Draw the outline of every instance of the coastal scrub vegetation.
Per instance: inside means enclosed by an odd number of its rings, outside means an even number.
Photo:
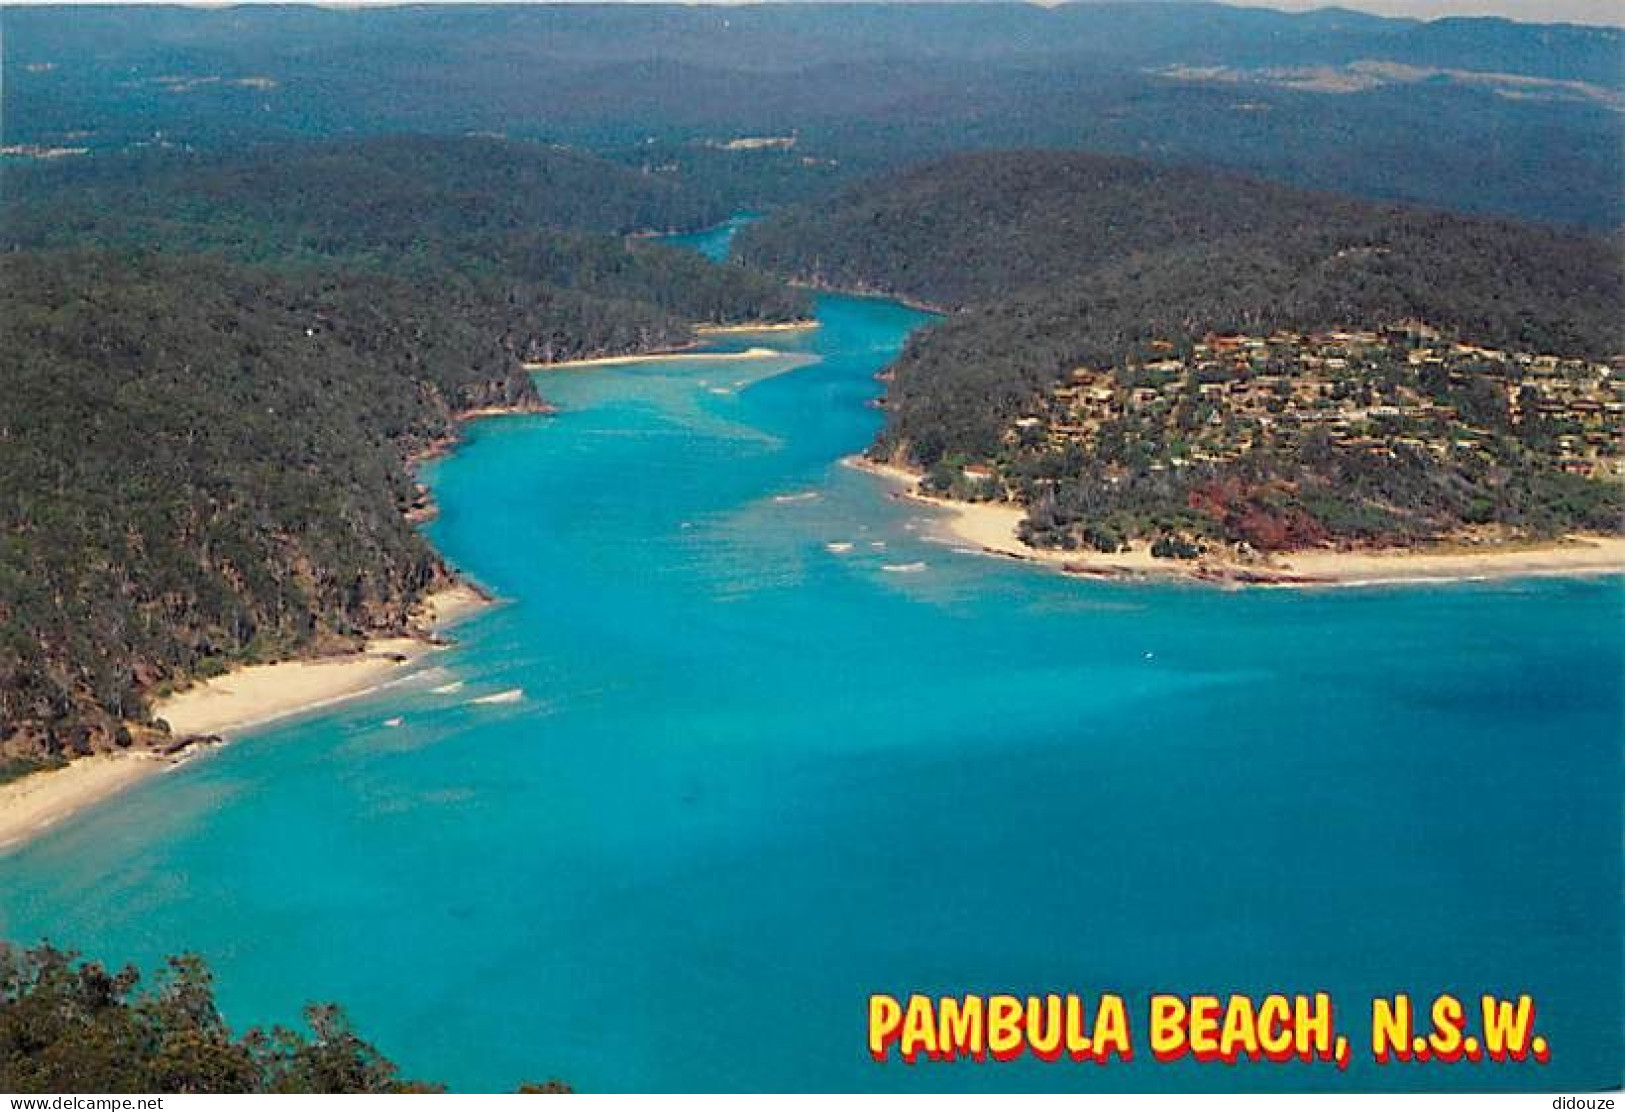
[[[445,1091],[443,1085],[402,1077],[399,1068],[353,1028],[342,1009],[332,1004],[311,1004],[303,1010],[304,1031],[279,1025],[235,1035],[216,1004],[213,975],[206,962],[194,955],[171,956],[146,986],[134,965],[114,971],[45,942],[29,949],[0,941],[0,1090],[13,1093],[274,1093],[297,1094],[429,1093]],[[558,1079],[522,1085],[523,1093],[569,1093],[572,1087]]]
[[[0,942],[0,1089],[14,1093],[401,1093],[442,1091],[442,1087],[401,1077],[399,1068],[353,1030],[341,1009],[331,1005],[310,1005],[304,1011],[305,1032],[281,1026],[234,1035],[217,1007],[210,968],[196,956],[171,957],[149,987],[142,987],[140,973],[131,965],[116,972],[45,943],[30,949]]]
[[[743,232],[737,249],[750,263],[812,283],[900,294],[950,311],[945,322],[916,336],[888,372],[887,422],[873,453],[921,468],[928,487],[963,497],[1011,497],[1029,506],[1028,538],[1044,545],[1114,550],[1139,537],[1170,556],[1212,541],[1275,550],[1344,542],[1405,544],[1467,535],[1549,537],[1573,530],[1618,530],[1624,509],[1617,477],[1600,474],[1619,453],[1618,357],[1625,348],[1618,317],[1625,281],[1618,239],[1310,193],[1226,173],[1093,155],[1021,151],[957,156],[873,181],[828,200],[787,209]],[[1310,420],[1326,432],[1295,435]]]
[[[779,281],[626,235],[643,227],[700,226],[716,213],[671,185],[572,153],[489,140],[380,140],[354,144],[314,144],[245,155],[111,158],[81,173],[11,175],[0,233],[0,649],[0,750],[8,775],[93,750],[167,742],[149,710],[152,693],[238,664],[348,647],[370,632],[405,630],[417,602],[449,573],[409,519],[429,510],[411,472],[413,461],[455,438],[459,416],[487,409],[544,410],[523,363],[664,349],[693,341],[693,323],[784,320],[805,314],[807,298]]]

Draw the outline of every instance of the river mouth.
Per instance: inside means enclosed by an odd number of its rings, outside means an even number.
[[[460,645],[388,692],[263,732],[145,785],[0,862],[0,931],[148,964],[181,945],[208,957],[234,1024],[288,1019],[309,999],[337,999],[406,1072],[464,1089],[503,1089],[553,1075],[589,1089],[1302,1088],[1326,1083],[1313,1067],[1092,1067],[1058,1064],[876,1066],[867,1054],[866,1005],[870,993],[1241,991],[1329,991],[1350,1010],[1379,994],[1509,985],[1536,995],[1554,1061],[1483,1073],[1486,1087],[1579,1088],[1613,1084],[1620,1005],[1594,986],[1619,972],[1617,742],[1625,648],[1613,585],[1564,581],[1487,584],[1348,597],[1237,594],[1073,582],[931,544],[926,511],[886,499],[872,478],[839,465],[876,433],[875,375],[925,316],[886,301],[824,295],[817,330],[773,336],[785,360],[654,363],[543,378],[560,415],[479,422],[462,450],[427,469],[442,514],[428,529],[446,556],[505,601],[459,627]],[[1357,1060],[1338,1084],[1391,1089],[1393,1074]],[[761,344],[760,336],[715,337],[719,355]],[[1427,1072],[1402,1084],[1461,1086],[1459,1074]],[[1486,816],[1516,816],[1517,833],[1486,830]]]

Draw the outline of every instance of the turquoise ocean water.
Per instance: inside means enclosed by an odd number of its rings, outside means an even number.
[[[1539,580],[1440,587],[1278,592],[1083,583],[931,543],[931,512],[885,498],[874,481],[835,462],[865,445],[878,427],[873,376],[924,317],[890,302],[825,296],[818,332],[729,337],[717,351],[768,343],[814,361],[680,363],[542,375],[560,416],[485,421],[430,476],[444,512],[429,530],[449,558],[507,601],[458,627],[460,645],[394,688],[263,732],[143,785],[0,861],[0,935],[146,963],[186,948],[210,958],[232,1022],[289,1021],[308,999],[336,999],[409,1073],[466,1088],[510,1089],[524,1078],[565,1077],[581,1088],[1587,1088],[1619,1084],[1621,1056],[1621,754],[1625,637],[1619,580]],[[1358,1049],[1372,994],[1533,992],[1551,1064],[1353,1067],[1134,1065],[874,1065],[864,1045],[868,993],[1007,991],[1334,992]],[[725,251],[727,228],[696,243]]]

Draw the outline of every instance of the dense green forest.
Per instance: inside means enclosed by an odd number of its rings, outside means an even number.
[[[347,645],[368,631],[405,628],[414,603],[448,573],[402,513],[416,500],[410,460],[456,434],[457,415],[485,407],[541,408],[521,362],[660,349],[692,340],[692,322],[784,319],[805,313],[806,296],[762,277],[619,233],[710,220],[708,203],[614,166],[526,144],[395,140],[202,158],[107,160],[91,174],[18,175],[0,226],[0,372],[0,751],[11,773],[82,751],[148,741],[150,692],[243,661]]]
[[[1623,216],[1617,120],[1625,85],[1618,29],[1533,25],[1493,19],[1391,20],[1336,9],[1296,14],[1196,2],[1033,4],[509,5],[346,10],[282,5],[205,11],[147,7],[7,8],[0,52],[8,78],[1,93],[9,145],[97,153],[146,146],[231,148],[248,142],[365,134],[491,132],[587,147],[721,193],[735,209],[811,195],[829,184],[966,148],[1037,146],[1107,151],[1162,160],[1230,165],[1301,185],[1547,220],[1615,226]],[[794,137],[794,149],[725,150],[737,138]]]
[[[1208,333],[1306,332],[1424,322],[1448,338],[1513,351],[1606,361],[1625,350],[1618,313],[1625,285],[1617,239],[1310,193],[1234,175],[1106,157],[1026,151],[958,156],[866,183],[827,201],[786,209],[741,235],[742,258],[808,282],[901,294],[953,311],[944,323],[918,336],[891,368],[886,427],[875,451],[931,470],[956,461],[999,460],[1011,493],[1038,507],[1038,538],[1068,546],[1107,520],[1101,543],[1168,530],[1203,530],[1201,515],[1186,513],[1216,481],[1238,481],[1220,501],[1250,504],[1256,492],[1276,517],[1297,515],[1316,524],[1297,537],[1413,540],[1436,536],[1468,521],[1548,534],[1568,528],[1618,528],[1619,484],[1554,473],[1556,443],[1507,446],[1499,457],[1470,465],[1406,456],[1379,470],[1316,442],[1299,451],[1256,451],[1228,464],[1168,470],[1178,447],[1150,429],[1114,426],[1091,453],[1011,447],[1012,423],[1044,408],[1048,394],[1079,367],[1118,368],[1117,386],[1141,386],[1131,368],[1184,352]],[[1508,411],[1476,427],[1496,435],[1511,428]],[[1403,522],[1392,508],[1409,504],[1428,510]],[[1185,414],[1186,434],[1211,414]],[[1441,402],[1458,385],[1440,382],[1434,393]],[[1312,477],[1303,499],[1287,488]]]
[[[171,957],[150,987],[142,987],[140,972],[132,966],[115,971],[45,943],[29,950],[0,942],[0,1090],[12,1093],[342,1093],[430,1093],[444,1091],[440,1085],[400,1077],[399,1068],[353,1030],[342,1010],[332,1005],[309,1005],[304,1013],[306,1032],[281,1026],[234,1035],[216,1004],[212,972],[199,957]],[[520,1092],[565,1093],[571,1089],[557,1080],[525,1085]]]

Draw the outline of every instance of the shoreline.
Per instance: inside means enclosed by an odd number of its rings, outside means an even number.
[[[544,401],[503,405],[494,405],[479,407],[459,412],[453,418],[459,425],[493,418],[524,415],[543,416],[553,416],[557,414],[557,408]]]
[[[33,772],[0,785],[0,855],[9,852],[70,817],[116,795],[132,785],[195,757],[206,744],[372,693],[410,672],[428,656],[446,647],[439,635],[448,626],[493,601],[466,581],[459,580],[422,599],[404,632],[369,637],[359,650],[241,666],[153,701],[152,716],[170,726],[169,739],[162,747],[83,755],[60,767]],[[527,371],[623,365],[672,360],[757,360],[793,354],[761,346],[740,352],[702,353],[698,341],[680,349],[541,364],[522,363]],[[480,407],[455,414],[458,425],[504,416],[557,414],[557,408],[545,402]],[[816,329],[817,320],[755,325],[696,327],[697,335]],[[425,447],[407,462],[413,467],[454,450],[460,438],[451,436]],[[419,523],[435,515],[431,499],[407,512],[408,519]]]
[[[450,624],[484,607],[490,601],[468,584],[459,583],[434,592],[422,601],[408,633],[370,637],[360,649],[342,653],[243,666],[156,700],[152,717],[166,721],[175,739],[231,735],[371,692],[447,645],[438,635]]]
[[[1153,557],[1146,543],[1136,541],[1128,552],[1108,553],[1039,549],[1020,541],[1016,531],[1026,511],[1011,503],[965,503],[918,493],[919,473],[859,457],[848,457],[843,464],[876,476],[894,488],[894,496],[946,511],[939,523],[947,534],[926,539],[973,548],[985,555],[1042,564],[1069,576],[1125,581],[1183,581],[1223,586],[1328,587],[1436,584],[1479,580],[1542,577],[1578,577],[1625,574],[1625,536],[1574,536],[1562,542],[1479,551],[1441,550],[1303,551],[1275,556],[1267,562],[1245,564],[1210,558],[1183,560]]]
[[[0,785],[0,855],[19,847],[73,814],[115,796],[129,786],[174,765],[174,760],[151,750],[79,757],[59,768],[34,772]]]
[[[170,741],[164,748],[84,755],[59,768],[37,771],[0,785],[0,854],[12,850],[79,812],[115,796],[132,785],[192,758],[207,744],[284,719],[366,695],[411,672],[429,655],[448,647],[439,635],[449,625],[491,604],[491,600],[468,583],[459,582],[431,594],[421,601],[408,633],[370,638],[360,650],[331,655],[241,666],[154,701],[153,717],[170,723]]]
[[[815,318],[795,321],[751,324],[703,324],[695,325],[693,331],[700,336],[716,336],[761,333],[809,331],[821,328],[821,323]]]
[[[449,625],[494,601],[467,581],[458,580],[422,599],[403,633],[369,637],[359,650],[239,667],[153,701],[152,716],[170,726],[169,742],[161,747],[82,755],[60,767],[36,771],[0,785],[0,857],[59,823],[151,776],[176,767],[223,738],[372,693],[415,668],[427,656],[446,647],[439,634]],[[699,338],[681,347],[629,355],[521,365],[528,372],[638,364],[662,361],[736,361],[780,358],[795,354],[768,347],[713,353],[697,351],[706,342]],[[811,330],[822,326],[817,319],[755,324],[693,326],[696,337]],[[544,401],[480,407],[454,414],[457,424],[513,415],[554,415],[557,408]],[[454,435],[427,446],[407,461],[411,468],[454,450],[460,438]],[[415,524],[435,516],[432,498],[406,512]]]

